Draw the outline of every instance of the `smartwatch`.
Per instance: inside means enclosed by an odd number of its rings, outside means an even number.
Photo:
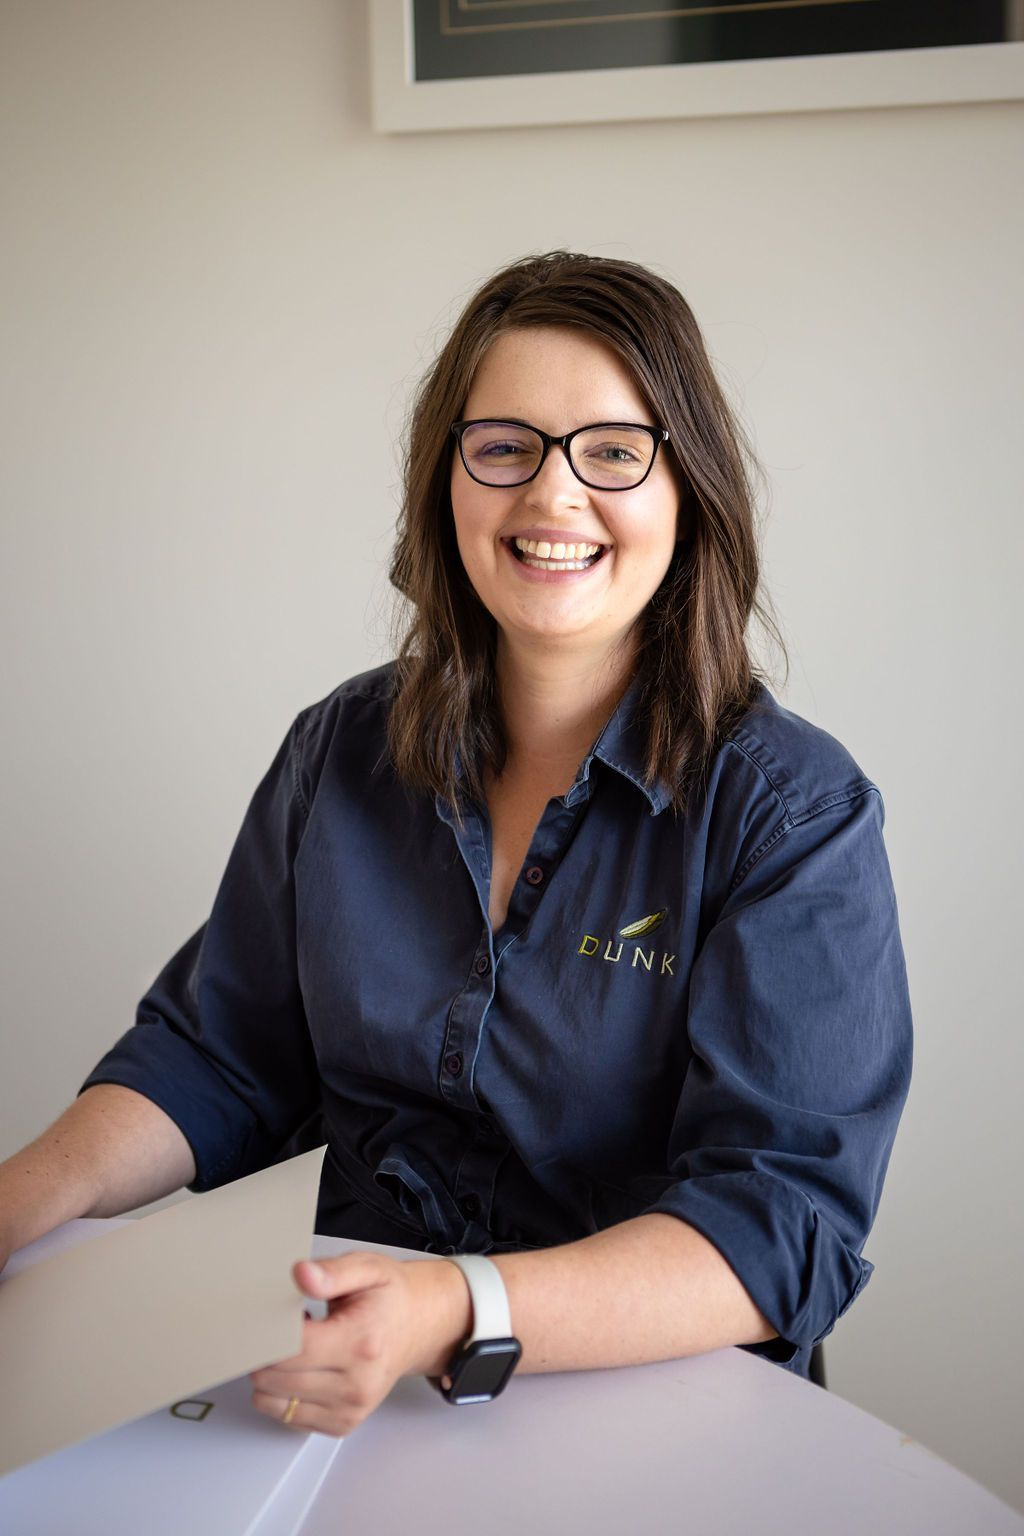
[[[449,1362],[446,1373],[452,1385],[445,1387],[439,1378],[431,1378],[444,1398],[453,1405],[489,1402],[504,1390],[522,1354],[521,1342],[512,1335],[508,1297],[500,1271],[490,1259],[478,1254],[446,1256],[447,1260],[460,1268],[469,1287],[473,1310],[472,1331]]]

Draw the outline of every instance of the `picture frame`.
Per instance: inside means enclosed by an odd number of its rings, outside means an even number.
[[[799,57],[748,58],[708,63],[653,65],[421,81],[414,79],[413,0],[370,0],[373,128],[382,134],[794,112],[1010,100],[1024,98],[1024,41],[851,53],[825,53]],[[1024,3],[1009,0],[1007,14],[1017,13],[1013,36],[1024,36]]]

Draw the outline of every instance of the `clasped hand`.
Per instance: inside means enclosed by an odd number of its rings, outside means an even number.
[[[287,1421],[292,1428],[339,1436],[349,1434],[383,1401],[401,1375],[441,1373],[457,1341],[469,1333],[471,1310],[466,1286],[457,1267],[434,1260],[401,1261],[375,1253],[352,1252],[335,1258],[296,1263],[291,1274],[303,1295],[328,1302],[326,1318],[305,1320],[301,1353],[251,1373],[254,1407],[274,1419],[284,1419],[292,1399],[298,1400]]]

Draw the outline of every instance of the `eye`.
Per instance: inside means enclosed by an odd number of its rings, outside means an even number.
[[[463,456],[472,473],[485,484],[512,485],[527,477],[537,464],[542,451],[542,442],[530,429],[508,421],[495,420],[473,423],[466,428],[462,440]]]
[[[627,464],[641,462],[640,457],[632,447],[619,443],[609,442],[588,447],[586,456],[591,459],[601,459],[606,462]]]

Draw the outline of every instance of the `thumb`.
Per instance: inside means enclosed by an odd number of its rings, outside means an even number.
[[[332,1300],[385,1283],[385,1277],[381,1272],[379,1255],[350,1253],[327,1259],[300,1261],[293,1266],[293,1278],[299,1290],[313,1299]]]

